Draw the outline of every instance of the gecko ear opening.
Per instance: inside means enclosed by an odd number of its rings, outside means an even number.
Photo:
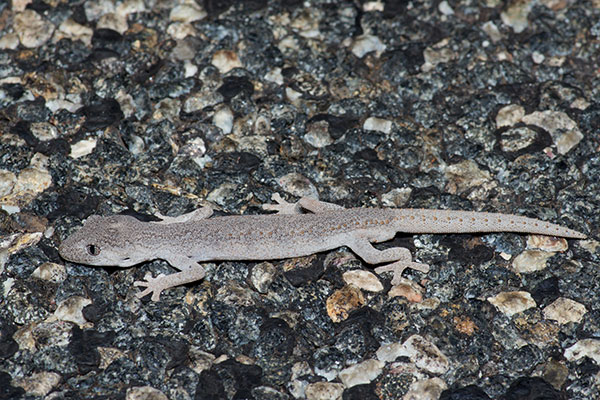
[[[90,244],[86,246],[86,247],[88,254],[93,255],[91,256],[96,256],[100,254],[100,247],[96,245],[92,244]]]

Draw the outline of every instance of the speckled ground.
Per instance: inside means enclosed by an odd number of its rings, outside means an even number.
[[[371,2],[143,0],[14,0],[0,3],[0,387],[1,399],[473,399],[600,399],[600,260],[597,242],[600,202],[600,2],[567,0]],[[346,248],[299,259],[257,263],[231,262],[207,263],[207,279],[164,292],[159,303],[136,299],[132,282],[150,274],[174,272],[163,260],[127,269],[90,267],[64,262],[56,247],[91,214],[136,213],[178,215],[209,203],[221,214],[258,213],[274,192],[292,200],[306,194],[343,205],[443,208],[516,213],[552,221],[589,234],[591,239],[579,242],[512,234],[397,236],[391,244],[411,247],[418,260],[433,266],[428,274],[409,270],[402,285],[390,287],[390,276],[377,276]]]

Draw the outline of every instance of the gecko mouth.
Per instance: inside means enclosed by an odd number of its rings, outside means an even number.
[[[138,264],[144,260],[142,260],[134,258],[127,256],[129,257],[122,257],[120,260],[119,265],[123,267],[133,266],[134,265]]]

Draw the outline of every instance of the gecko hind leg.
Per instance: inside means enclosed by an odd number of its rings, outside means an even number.
[[[274,193],[270,198],[278,204],[262,204],[262,209],[269,211],[275,211],[279,214],[301,214],[301,208],[299,202],[291,203],[284,200],[279,193]]]
[[[277,214],[301,214],[303,210],[309,211],[316,214],[331,211],[341,210],[345,208],[335,204],[322,201],[308,197],[302,197],[298,202],[290,203],[284,200],[277,192],[272,195],[272,200],[278,204],[263,204],[262,207],[264,210],[277,211]]]
[[[393,272],[392,285],[398,285],[401,281],[401,275],[406,268],[411,268],[419,271],[425,273],[429,272],[429,265],[412,261],[412,256],[409,249],[401,247],[390,248],[383,250],[377,250],[367,239],[358,239],[347,246],[366,262],[370,264],[380,264],[393,261],[389,264],[381,266],[374,269],[377,274],[381,274],[387,272]]]
[[[398,261],[379,267],[377,267],[373,270],[380,275],[386,272],[393,272],[393,276],[391,282],[392,285],[395,286],[401,283],[401,276],[403,272],[406,268],[410,268],[425,273],[429,272],[430,268],[428,264],[419,263],[415,262]]]

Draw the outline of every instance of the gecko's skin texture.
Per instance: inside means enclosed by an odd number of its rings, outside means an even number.
[[[506,214],[442,210],[377,208],[359,208],[345,209],[339,206],[303,197],[298,203],[286,203],[277,194],[273,197],[279,204],[263,205],[265,209],[278,211],[278,214],[215,217],[210,219],[211,209],[205,207],[179,217],[164,217],[162,222],[142,222],[130,216],[119,215],[104,217],[90,216],[81,228],[61,244],[59,251],[64,259],[82,264],[127,267],[146,261],[157,259],[164,259],[181,272],[168,275],[162,275],[133,283],[146,289],[136,294],[140,298],[151,293],[153,301],[158,301],[161,290],[202,279],[206,272],[198,262],[216,260],[263,260],[299,257],[344,246],[348,247],[368,264],[391,263],[374,269],[378,273],[390,271],[394,273],[392,284],[397,284],[404,269],[408,267],[424,272],[429,270],[428,265],[414,262],[408,249],[397,247],[379,251],[370,244],[392,239],[398,233],[446,233],[511,232],[530,233],[578,239],[586,238],[585,234],[554,224],[531,218]]]

